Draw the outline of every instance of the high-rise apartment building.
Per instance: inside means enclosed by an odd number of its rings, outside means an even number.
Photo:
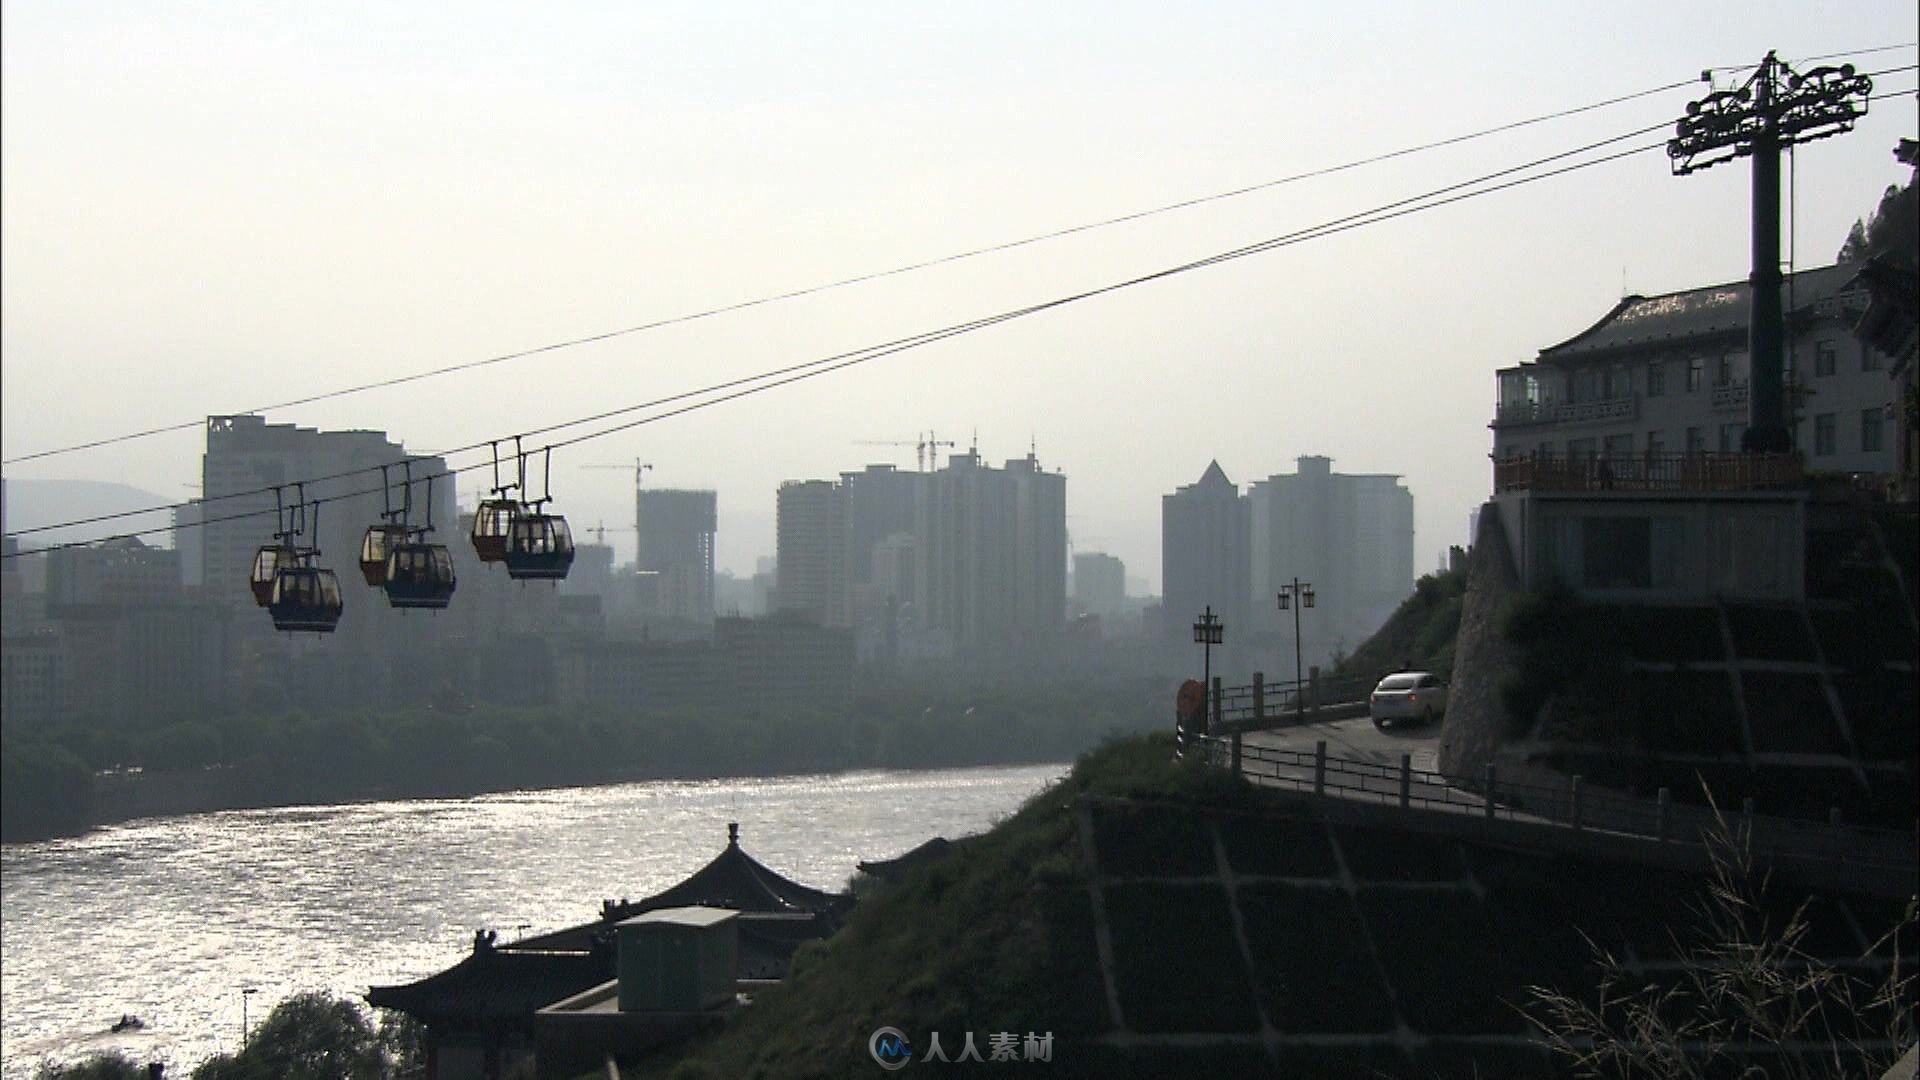
[[[714,617],[714,540],[717,524],[717,494],[711,490],[652,489],[638,490],[636,497],[637,552],[636,567],[642,592],[639,602],[640,613],[710,623]]]
[[[402,474],[397,465],[411,455],[383,432],[362,430],[332,432],[286,424],[270,424],[257,414],[208,417],[201,500],[176,517],[182,527],[200,523],[197,547],[202,569],[199,579],[222,602],[241,609],[255,606],[247,582],[256,550],[274,539],[275,486],[282,486],[281,501],[289,506],[300,498],[323,503],[306,517],[310,532],[299,543],[321,549],[321,564],[334,568],[345,584],[356,569],[361,537],[368,526],[379,521],[386,505],[379,492],[382,465],[388,465],[398,507]],[[413,456],[415,523],[424,523],[427,510],[426,484],[432,484],[432,505],[438,540],[446,543],[457,522],[454,481],[441,458]],[[358,603],[351,592],[338,631],[352,635],[363,621],[356,612],[386,608],[386,604]]]
[[[1046,641],[1059,631],[1065,615],[1066,540],[1065,476],[1042,471],[1035,456],[1008,461],[1002,470],[983,465],[977,453],[953,454],[945,468],[929,475],[916,530],[921,543],[919,571],[922,626],[944,631],[959,648],[993,651]]]
[[[784,482],[777,491],[775,611],[795,614],[820,626],[845,627],[850,625],[848,488],[829,480]]]
[[[785,483],[778,493],[779,558],[775,608],[804,614],[827,626],[856,626],[862,655],[945,654],[957,649],[993,652],[1043,642],[1057,634],[1064,623],[1066,580],[1065,476],[1043,471],[1034,456],[1008,461],[1003,469],[984,465],[976,453],[956,454],[937,472],[901,473],[885,465],[842,474],[842,482],[810,481]]]
[[[1079,607],[1088,613],[1097,616],[1112,615],[1123,609],[1125,598],[1125,567],[1121,559],[1105,553],[1076,553],[1073,558],[1073,596]]]
[[[1339,645],[1351,650],[1380,626],[1409,593],[1414,579],[1413,497],[1396,475],[1345,475],[1332,472],[1329,457],[1302,456],[1294,474],[1275,475],[1253,484],[1249,492],[1251,609],[1255,628],[1292,638],[1295,622],[1292,613],[1278,610],[1277,593],[1295,579],[1313,586],[1316,605],[1300,619],[1301,649],[1308,663],[1328,657]]]
[[[863,471],[841,473],[841,481],[847,503],[847,546],[849,582],[855,586],[876,581],[873,563],[876,546],[889,537],[914,531],[927,473],[903,472],[890,465],[869,465]],[[902,594],[898,599],[907,603],[911,598]]]
[[[1247,503],[1216,461],[1212,461],[1197,482],[1162,497],[1162,528],[1163,634],[1170,640],[1187,640],[1190,625],[1208,608],[1224,621],[1229,642],[1248,632],[1249,519]]]

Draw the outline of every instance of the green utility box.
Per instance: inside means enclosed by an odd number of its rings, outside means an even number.
[[[626,919],[616,925],[618,953],[618,1006],[621,1011],[699,1011],[730,1001],[735,996],[737,936],[735,911],[695,906],[657,910]]]

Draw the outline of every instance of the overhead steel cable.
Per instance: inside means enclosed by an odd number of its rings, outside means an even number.
[[[1664,147],[1660,142],[1483,187],[1490,182],[1668,128],[1663,122],[1432,190],[1258,242],[1091,289],[856,350],[783,367],[654,400],[521,432],[518,439],[547,434],[722,391],[729,393],[553,443],[535,450],[568,446],[701,409],[998,324],[1175,275],[1519,186]],[[180,509],[217,500],[266,495],[276,489],[271,486],[213,497],[200,503],[172,504],[20,530],[16,536]],[[261,516],[272,511],[260,510],[61,545],[65,547],[172,531],[181,528]],[[421,477],[427,480],[492,467],[490,460]],[[442,456],[465,454],[498,444],[498,438],[449,451]],[[313,484],[375,471],[364,468],[304,481]],[[310,501],[333,501],[378,493],[381,489],[371,488]]]
[[[241,410],[247,414],[289,408],[494,365],[789,300],[1032,245],[1325,176],[1577,115],[1694,85],[1694,80],[1685,80],[1532,117],[1237,188],[894,267],[559,342]],[[194,428],[205,422],[203,418],[6,458],[0,464],[10,465]]]

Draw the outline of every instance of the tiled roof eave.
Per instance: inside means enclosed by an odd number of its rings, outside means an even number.
[[[1682,335],[1630,340],[1582,347],[1570,343],[1543,350],[1536,359],[1536,363],[1552,366],[1603,359],[1643,357],[1696,346],[1726,342],[1741,342],[1747,339],[1747,326],[1739,325]]]

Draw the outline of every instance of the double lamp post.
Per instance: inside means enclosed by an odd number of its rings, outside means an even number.
[[[1315,607],[1315,592],[1311,583],[1302,582],[1296,577],[1289,583],[1281,586],[1277,596],[1278,610],[1293,612],[1296,661],[1294,694],[1297,714],[1304,717],[1304,680],[1300,631],[1300,609]],[[1210,715],[1213,706],[1210,667],[1210,647],[1223,644],[1224,624],[1209,605],[1193,626],[1193,641],[1203,645],[1203,684],[1206,694],[1206,709]]]

